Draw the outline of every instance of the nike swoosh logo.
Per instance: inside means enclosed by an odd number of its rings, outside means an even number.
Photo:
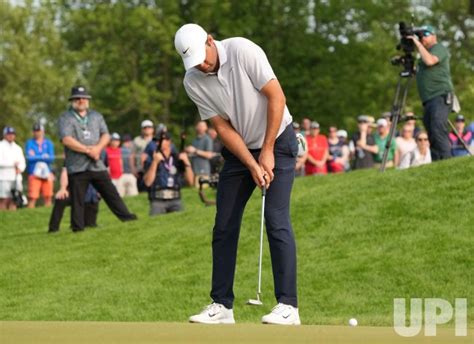
[[[211,318],[218,314],[219,313],[213,313],[215,314],[208,313],[208,316]]]
[[[188,47],[186,50],[182,51],[183,55],[187,53],[187,51],[191,48]]]
[[[292,314],[288,314],[285,316],[284,314],[283,317],[285,319],[286,319]]]

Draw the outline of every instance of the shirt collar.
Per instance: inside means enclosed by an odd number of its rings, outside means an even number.
[[[220,41],[214,41],[216,46],[219,58],[219,61],[220,67],[224,65],[227,61],[227,54],[223,45]]]

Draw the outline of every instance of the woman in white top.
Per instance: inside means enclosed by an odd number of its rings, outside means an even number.
[[[428,134],[424,131],[420,131],[416,137],[416,148],[411,152],[405,154],[401,160],[399,167],[401,169],[406,169],[406,168],[418,166],[431,163],[431,155],[429,145]]]

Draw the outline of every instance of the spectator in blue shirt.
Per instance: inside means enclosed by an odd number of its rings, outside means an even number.
[[[39,123],[35,123],[33,127],[33,137],[26,142],[25,147],[25,155],[27,163],[28,183],[28,208],[34,208],[41,194],[43,196],[45,206],[51,206],[53,193],[54,181],[54,175],[52,171],[52,164],[55,158],[54,147],[53,143],[45,137],[44,129],[43,125]]]

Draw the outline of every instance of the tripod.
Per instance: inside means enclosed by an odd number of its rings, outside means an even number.
[[[385,145],[385,149],[383,155],[380,171],[384,173],[389,152],[393,139],[398,123],[400,119],[400,115],[404,109],[409,88],[412,80],[413,74],[408,72],[407,74],[401,73],[398,81],[394,99],[391,111],[391,119],[392,123],[390,129],[387,141]],[[405,77],[406,82],[402,82]],[[403,95],[400,98],[400,93]]]

